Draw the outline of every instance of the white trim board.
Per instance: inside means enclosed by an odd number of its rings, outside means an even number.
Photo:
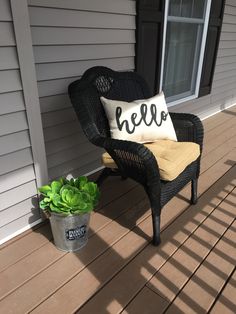
[[[34,60],[29,18],[27,0],[11,0],[11,5],[15,35],[20,68],[20,70],[27,116],[33,156],[37,187],[42,186],[48,182],[48,173],[44,140],[42,123],[40,109],[38,90],[37,83]]]
[[[40,219],[36,220],[36,221],[32,223],[27,225],[19,230],[18,230],[10,235],[0,240],[0,244],[1,246],[4,242],[5,243],[15,237],[30,229],[31,228],[32,228],[36,225],[42,222],[43,220],[44,219]]]
[[[223,109],[217,111],[209,115],[208,115],[200,120],[202,120],[202,121],[211,117],[217,114],[218,113],[223,112],[223,111],[232,107],[236,106],[236,103],[232,104],[228,106]]]

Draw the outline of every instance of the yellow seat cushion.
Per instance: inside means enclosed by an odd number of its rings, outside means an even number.
[[[169,140],[159,140],[152,143],[143,144],[152,152],[156,159],[159,167],[161,179],[163,180],[170,181],[174,180],[185,168],[199,157],[200,153],[200,147],[198,144],[190,142],[177,142]],[[118,168],[111,156],[107,152],[102,155],[102,161],[104,165],[109,168]]]

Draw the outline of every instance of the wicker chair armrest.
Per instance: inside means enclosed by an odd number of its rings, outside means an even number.
[[[202,152],[202,148],[204,133],[203,125],[201,121],[196,115],[184,113],[170,113],[171,118],[177,135],[178,141],[189,141],[194,142],[199,144]]]
[[[104,141],[103,146],[106,150],[111,156],[116,163],[122,175],[125,176],[130,177],[139,182],[146,185],[152,184],[156,185],[160,185],[160,179],[159,168],[156,159],[151,151],[146,147],[142,144],[130,141],[119,140],[110,138],[105,138]]]
[[[105,137],[102,136],[99,132],[95,124],[88,123],[87,125],[83,127],[83,131],[85,135],[89,140],[89,141],[95,145],[100,147],[104,147],[104,143]]]

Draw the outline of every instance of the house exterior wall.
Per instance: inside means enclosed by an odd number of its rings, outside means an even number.
[[[70,103],[67,93],[69,83],[81,77],[84,71],[92,66],[103,65],[118,70],[134,70],[135,50],[135,0],[28,0],[28,7],[25,0],[0,0],[0,244],[40,220],[40,215],[34,200],[39,184],[43,182],[38,171],[47,167],[50,180],[66,174],[76,176],[90,173],[101,167],[100,158],[101,150],[90,144],[84,136]],[[172,107],[170,111],[194,113],[204,118],[236,103],[236,4],[234,0],[227,0],[215,72],[211,94],[201,98]],[[15,18],[22,3],[29,16],[28,26],[32,32],[27,49],[32,50],[34,57],[32,64],[26,66],[32,67],[32,72],[25,72],[25,59],[29,55],[20,42],[21,32],[14,33],[16,22],[13,18],[10,3],[15,5]],[[45,159],[37,160],[37,147],[44,148],[38,141],[44,134],[45,149],[38,150]],[[30,96],[30,81],[34,82],[38,89],[36,94]],[[33,121],[41,121],[35,130]],[[32,110],[32,106],[38,106],[40,110]],[[27,27],[26,22],[19,27]],[[44,174],[44,180],[48,175]]]
[[[236,0],[226,0],[226,4],[224,13],[223,22],[215,70],[213,81],[211,94],[170,108],[171,111],[178,112],[189,112],[198,115],[202,120],[222,110],[235,104],[236,102]]]
[[[69,83],[81,77],[84,71],[92,66],[101,65],[111,67],[117,70],[134,70],[135,20],[135,2],[127,0],[95,0],[61,1],[49,0],[45,1],[29,0],[29,12],[37,78],[45,141],[49,175],[50,179],[69,174],[75,176],[88,173],[101,166],[100,158],[101,150],[88,142],[84,136],[67,94],[67,90]]]
[[[32,199],[37,193],[35,171],[27,116],[17,50],[11,9],[9,0],[1,0],[0,3],[0,243],[5,241],[10,237],[36,221],[40,219],[39,210],[33,206]]]

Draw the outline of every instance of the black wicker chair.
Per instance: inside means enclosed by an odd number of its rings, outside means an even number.
[[[99,185],[108,175],[120,175],[124,178],[128,177],[140,183],[144,188],[149,198],[152,211],[153,229],[153,244],[157,246],[160,242],[160,216],[162,207],[174,196],[191,180],[191,204],[197,203],[197,180],[199,176],[200,164],[200,157],[186,168],[177,178],[172,181],[164,181],[160,179],[158,164],[153,154],[143,145],[135,142],[116,140],[110,137],[109,125],[104,110],[100,101],[100,96],[112,99],[130,101],[148,98],[152,96],[145,81],[137,73],[131,72],[117,72],[104,67],[93,67],[85,72],[81,79],[70,84],[69,89],[70,98],[84,132],[90,142],[105,149],[113,159],[118,167],[117,172],[105,167],[98,180]],[[191,114],[170,113],[177,135],[178,141],[189,141],[198,143],[202,152],[203,132],[203,127],[199,118]]]

